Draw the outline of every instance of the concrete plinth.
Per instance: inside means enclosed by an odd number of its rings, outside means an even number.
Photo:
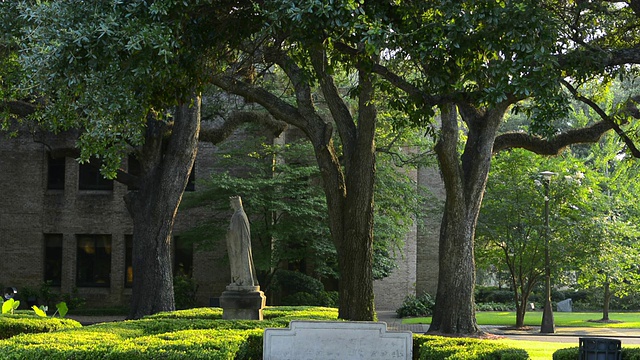
[[[232,320],[263,320],[263,309],[266,304],[266,298],[263,292],[259,290],[259,286],[244,287],[242,286],[227,286],[227,290],[223,292],[220,298],[220,306],[223,310],[223,319]]]

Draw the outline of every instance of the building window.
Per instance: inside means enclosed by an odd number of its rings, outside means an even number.
[[[174,243],[174,255],[173,270],[174,276],[181,275],[191,277],[193,269],[193,243],[181,240],[180,237],[173,237]]]
[[[49,153],[48,160],[47,187],[47,189],[56,190],[63,190],[65,181],[65,157],[52,158]]]
[[[62,246],[63,234],[44,234],[45,249],[44,260],[44,281],[53,286],[61,286],[62,262]]]
[[[97,167],[95,167],[87,163],[79,165],[79,190],[113,190],[113,181],[104,178]]]
[[[79,287],[106,287],[110,286],[111,252],[111,235],[77,235],[77,264],[76,285]]]
[[[133,235],[125,235],[125,287],[132,287],[133,283],[133,270],[132,263]]]

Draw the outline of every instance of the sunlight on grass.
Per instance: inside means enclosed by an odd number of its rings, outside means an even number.
[[[609,319],[613,320],[622,321],[619,323],[597,323],[588,321],[601,319],[601,313],[570,313],[554,312],[554,318],[556,326],[573,327],[589,327],[596,328],[600,327],[615,328],[640,328],[640,313],[610,313]],[[477,312],[476,318],[479,325],[498,325],[511,326],[515,325],[515,312]],[[542,312],[537,311],[535,312],[528,312],[525,317],[525,325],[530,326],[539,326],[541,322]],[[403,324],[428,324],[432,321],[430,317],[423,317],[421,318],[411,318],[403,319]]]
[[[577,347],[578,344],[574,344],[562,343],[530,341],[502,339],[500,340],[496,340],[496,342],[515,348],[520,348],[525,350],[529,353],[531,360],[547,360],[551,359],[554,352],[560,349],[573,347]]]

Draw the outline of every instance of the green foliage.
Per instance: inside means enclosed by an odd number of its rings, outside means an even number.
[[[516,310],[514,304],[513,306],[513,302],[509,303],[508,303],[483,302],[485,303],[476,303],[476,311],[514,311]]]
[[[33,305],[32,308],[37,316],[42,317],[47,317],[46,310],[45,312],[44,306],[40,307],[40,308],[35,305]]]
[[[556,350],[553,354],[553,360],[578,360],[580,357],[580,351],[579,347],[573,347],[569,348]],[[627,360],[631,360],[640,359],[640,348],[625,348],[624,346],[621,350],[621,358]]]
[[[228,222],[229,207],[228,198],[234,195],[241,195],[245,209],[250,218],[254,261],[259,271],[260,283],[267,288],[271,287],[270,269],[285,264],[298,264],[303,261],[309,267],[314,269],[314,278],[337,278],[337,255],[329,233],[325,195],[321,186],[319,170],[314,160],[313,151],[308,142],[304,141],[274,146],[251,139],[244,142],[225,143],[220,146],[224,156],[216,162],[216,167],[233,170],[213,174],[199,184],[201,191],[186,194],[182,207],[209,206],[214,214],[209,222],[180,234],[182,239],[196,243],[201,248],[210,248],[223,241]],[[416,185],[405,172],[397,169],[390,154],[379,156],[376,184],[376,208],[374,228],[374,278],[379,279],[386,277],[396,266],[394,259],[402,247],[405,234],[413,223],[412,216],[418,213],[419,204],[422,198],[415,191]]]
[[[414,295],[409,295],[404,299],[403,303],[400,308],[396,310],[397,315],[402,318],[403,317],[429,316],[433,313],[433,309],[435,305],[435,300],[429,294],[425,292],[419,298]]]
[[[274,274],[271,285],[271,290],[279,291],[285,294],[281,302],[283,306],[301,306],[299,305],[333,307],[337,306],[337,293],[329,292],[324,291],[324,286],[320,281],[301,272],[278,269]]]
[[[258,359],[262,357],[262,330],[267,327],[286,327],[292,319],[336,320],[337,316],[337,309],[302,307],[288,308],[284,307],[272,308],[267,307],[264,311],[266,320],[262,321],[240,320],[236,321],[222,320],[222,310],[209,308],[193,309],[157,314],[140,320],[98,324],[71,331],[25,336],[17,336],[5,341],[1,341],[0,345],[4,350],[0,355],[0,359],[31,359],[36,358],[59,359],[93,359],[97,358],[112,359],[144,359],[155,358],[182,359],[186,357],[197,359]]]
[[[185,1],[120,1],[100,0],[89,3],[79,0],[58,2],[40,1],[33,2],[19,1],[14,12],[4,1],[1,16],[13,15],[20,21],[13,32],[19,33],[21,76],[24,80],[15,86],[29,91],[30,99],[43,99],[41,111],[33,117],[44,127],[57,132],[69,129],[82,129],[77,145],[81,151],[80,160],[87,161],[94,156],[103,161],[103,174],[113,177],[121,162],[131,149],[144,141],[147,117],[151,114],[170,123],[165,113],[173,106],[189,100],[194,91],[198,92],[215,68],[223,65],[223,61],[216,61],[218,50],[224,51],[220,36],[229,42],[245,40],[236,36],[252,28],[253,21],[245,21],[241,27],[230,24],[255,14],[250,3],[238,4],[234,1],[219,1],[213,6],[209,0]],[[229,35],[230,28],[234,30],[234,36]]]
[[[413,335],[414,351],[414,358],[423,359],[448,360],[461,359],[470,359],[499,360],[497,359],[524,360],[529,359],[528,353],[523,349],[510,348],[505,345],[475,339],[455,338],[440,337],[423,335]]]
[[[317,185],[319,171],[312,160],[312,151],[305,142],[276,146],[265,145],[253,138],[241,143],[237,142],[221,144],[221,151],[225,153],[215,166],[234,171],[217,172],[201,182],[201,191],[185,195],[183,207],[189,207],[206,205],[212,209],[213,215],[210,222],[180,234],[181,238],[192,241],[202,248],[210,248],[222,242],[227,229],[230,211],[229,196],[240,195],[251,222],[251,230],[254,261],[259,272],[260,284],[269,287],[269,280],[265,274],[282,263],[296,263],[305,259],[315,270],[317,275],[324,277],[335,277],[336,256],[327,225],[326,203],[322,188]]]
[[[185,275],[178,275],[174,277],[174,284],[173,288],[174,292],[175,305],[178,310],[191,308],[196,305],[196,295],[198,286],[194,279]]]
[[[0,303],[2,311],[1,313],[4,314],[13,314],[15,310],[17,310],[20,304],[20,301],[19,301],[12,298]]]
[[[49,317],[40,317],[29,314],[18,314],[12,315],[8,314],[0,315],[0,339],[6,339],[19,334],[36,333],[50,332],[65,329],[80,328],[81,324],[74,320]]]
[[[579,359],[579,348],[577,347],[571,347],[573,348],[560,349],[553,353],[553,360],[575,360]]]
[[[488,287],[476,286],[474,293],[476,302],[481,303],[513,303],[513,291],[506,289],[501,289],[493,287]]]
[[[478,222],[476,242],[476,257],[479,267],[491,271],[504,271],[509,273],[511,278],[509,285],[516,284],[517,288],[511,295],[511,299],[530,295],[543,274],[544,226],[544,183],[537,175],[541,170],[552,169],[557,173],[549,185],[551,262],[552,266],[552,277],[557,284],[575,285],[574,280],[562,276],[568,272],[579,270],[578,282],[584,286],[601,287],[607,277],[611,278],[613,292],[621,297],[637,282],[635,269],[639,253],[634,241],[640,234],[635,226],[637,210],[636,204],[627,202],[635,188],[635,175],[629,174],[629,163],[617,154],[619,147],[611,143],[611,137],[607,137],[602,142],[591,147],[577,147],[576,152],[565,151],[561,157],[545,159],[520,150],[501,153],[494,158],[481,213]],[[502,299],[486,299],[478,302],[488,301],[507,302]],[[562,258],[562,262],[552,260]]]
[[[57,312],[60,316],[61,317],[65,317],[69,310],[65,302],[61,302],[57,304],[56,305]]]
[[[54,317],[57,313],[61,318],[65,317],[68,311],[68,308],[65,302],[61,302],[57,304],[56,305],[56,312],[51,316]],[[39,307],[33,304],[32,308],[37,316],[42,317],[47,317],[47,313],[48,307],[43,305]]]

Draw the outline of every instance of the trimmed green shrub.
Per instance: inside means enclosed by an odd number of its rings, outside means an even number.
[[[419,297],[413,295],[409,295],[404,299],[403,303],[400,308],[396,310],[397,315],[402,318],[402,317],[419,316],[428,316],[432,314],[435,303],[434,299],[426,292]]]
[[[198,288],[198,286],[194,279],[185,275],[178,275],[174,277],[174,293],[175,305],[176,309],[187,309],[195,307],[197,302],[196,299],[196,295]]]
[[[413,347],[414,359],[427,360],[452,360],[461,359],[470,360],[474,359],[483,360],[524,360],[529,359],[528,353],[524,349],[511,348],[505,345],[499,344],[485,340],[462,338],[453,338],[423,335],[413,335]]]
[[[287,306],[316,306],[335,307],[338,301],[337,292],[331,292],[321,291],[314,294],[306,292],[297,292],[291,295],[287,296],[282,299],[282,305]]]
[[[18,335],[6,340],[0,340],[0,359],[18,360],[39,358],[54,359],[151,359],[159,358],[166,359],[262,359],[262,337],[264,328],[287,327],[292,319],[337,320],[337,309],[310,307],[269,307],[264,310],[266,321],[238,320],[222,320],[222,310],[217,308],[191,309],[157,314],[139,320],[104,323],[67,331],[44,334]]]
[[[492,302],[488,303],[480,303],[476,304],[476,311],[515,311],[515,305],[513,304],[495,303]]]
[[[28,333],[39,333],[50,332],[65,329],[80,328],[81,324],[76,320],[50,317],[45,318],[36,316],[32,312],[29,314],[20,313],[12,314],[4,314],[0,315],[0,339],[6,339],[19,334]]]
[[[304,292],[314,294],[324,291],[324,286],[320,281],[310,276],[300,272],[280,269],[278,269],[275,273],[273,277],[271,286],[276,289],[285,289],[291,293]]]
[[[553,360],[579,360],[579,347],[573,347],[571,348],[559,349],[553,353]],[[624,348],[624,346],[621,350],[621,358],[624,360],[640,360],[640,348]]]

